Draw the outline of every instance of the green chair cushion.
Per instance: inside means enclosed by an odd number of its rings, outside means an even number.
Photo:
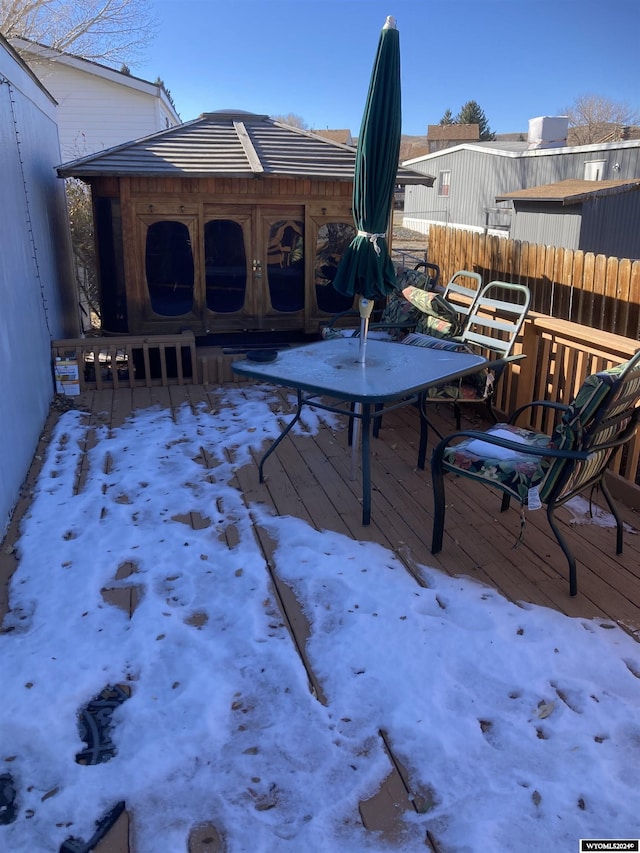
[[[459,335],[462,329],[456,309],[439,293],[423,290],[414,286],[405,286],[402,291],[404,296],[420,313],[419,320],[416,326],[416,331],[442,338],[450,338]]]

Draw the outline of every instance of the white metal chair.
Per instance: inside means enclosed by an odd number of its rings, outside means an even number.
[[[472,303],[461,335],[455,339],[444,340],[415,332],[408,334],[401,344],[463,351],[468,350],[479,352],[489,359],[489,364],[481,373],[460,379],[454,383],[430,388],[425,398],[425,404],[448,402],[454,405],[457,429],[460,429],[460,404],[483,402],[487,404],[491,418],[495,421],[492,405],[493,394],[497,381],[508,363],[523,356],[512,356],[512,350],[528,312],[531,296],[527,286],[494,280],[483,288]]]

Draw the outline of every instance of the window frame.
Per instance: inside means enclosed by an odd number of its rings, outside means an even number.
[[[438,176],[438,197],[450,197],[451,177],[451,169],[446,169],[444,170],[440,170]]]

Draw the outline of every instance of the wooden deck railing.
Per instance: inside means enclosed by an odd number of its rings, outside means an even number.
[[[497,390],[496,409],[507,414],[523,403],[541,399],[567,403],[573,397],[587,374],[624,362],[635,352],[639,341],[533,312],[529,315],[514,351],[524,353],[527,358],[513,364],[504,374]],[[52,357],[77,359],[80,390],[94,390],[191,384],[203,381],[198,375],[195,340],[191,331],[177,335],[73,339],[53,341]],[[640,434],[623,452],[618,454],[612,467],[615,475],[632,490],[625,494],[625,503],[640,510]],[[554,426],[541,418],[534,426],[548,433]]]
[[[555,402],[567,403],[573,398],[587,375],[620,364],[632,356],[640,346],[638,341],[622,336],[596,330],[577,324],[532,312],[525,323],[522,336],[515,351],[524,353],[526,358],[514,364],[506,374],[498,389],[496,408],[507,414],[519,406],[535,400],[549,400]],[[622,451],[617,454],[611,467],[614,477],[627,484],[626,488],[619,484],[618,491],[624,493],[624,500],[630,506],[640,510],[640,430],[634,440]],[[552,414],[540,414],[533,424],[534,428],[549,433],[553,430]]]
[[[440,265],[442,281],[446,283],[457,269],[467,269],[481,273],[484,284],[494,279],[526,284],[532,292],[532,310],[555,317],[637,340],[640,336],[640,260],[621,259],[550,246],[538,245],[442,226],[431,226],[428,235],[428,259]]]
[[[79,390],[94,390],[176,385],[198,383],[195,339],[192,332],[171,335],[131,336],[68,339],[52,341],[52,354],[54,361],[58,358],[76,360],[78,365]]]

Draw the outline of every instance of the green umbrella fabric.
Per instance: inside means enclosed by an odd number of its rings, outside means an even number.
[[[359,136],[356,157],[353,197],[353,211],[357,234],[343,254],[333,284],[335,289],[346,296],[358,294],[370,299],[385,296],[396,287],[396,276],[390,257],[386,238],[397,175],[401,135],[401,110],[399,34],[394,19],[389,15],[381,32]]]

